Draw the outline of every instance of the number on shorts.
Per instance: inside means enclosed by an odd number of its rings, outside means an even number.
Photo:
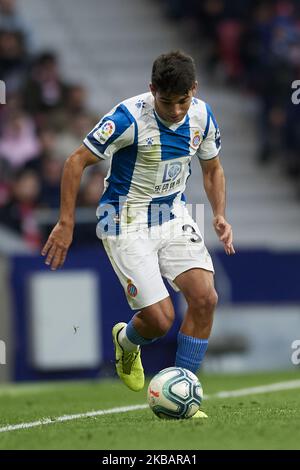
[[[202,240],[201,236],[197,233],[194,227],[188,224],[186,224],[182,226],[182,229],[184,232],[188,232],[189,228],[191,230],[191,234],[193,235],[190,239],[191,242],[196,243],[200,243]]]

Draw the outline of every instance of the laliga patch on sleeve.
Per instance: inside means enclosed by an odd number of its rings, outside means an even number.
[[[107,120],[93,133],[93,137],[101,144],[102,144],[106,143],[108,139],[112,136],[115,131],[115,123],[111,120]]]

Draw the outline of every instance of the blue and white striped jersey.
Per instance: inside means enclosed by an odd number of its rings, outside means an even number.
[[[106,177],[104,191],[101,198],[97,213],[100,220],[105,219],[104,214],[115,212],[113,219],[117,226],[117,234],[126,224],[126,230],[130,227],[135,231],[137,225],[151,226],[163,221],[150,215],[153,205],[166,204],[172,210],[178,204],[182,204],[186,182],[190,174],[190,160],[195,155],[202,160],[208,160],[217,156],[220,149],[220,134],[218,126],[210,107],[201,100],[193,98],[188,112],[183,121],[175,124],[166,123],[156,113],[154,107],[154,98],[150,92],[126,100],[116,106],[108,113],[101,120],[85,138],[84,143],[91,152],[100,158],[105,159],[111,158],[110,168]]]

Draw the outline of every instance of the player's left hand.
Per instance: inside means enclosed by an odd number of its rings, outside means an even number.
[[[235,251],[233,245],[233,237],[232,228],[231,226],[222,215],[218,215],[214,217],[213,222],[214,227],[220,241],[223,243],[225,251],[227,255],[231,255],[235,254]]]

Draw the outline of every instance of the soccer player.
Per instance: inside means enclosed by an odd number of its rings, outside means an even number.
[[[175,366],[186,368],[196,373],[205,355],[212,326],[217,297],[214,285],[212,260],[204,244],[203,238],[196,223],[190,216],[185,206],[184,190],[190,173],[190,162],[192,157],[197,158],[201,165],[205,190],[212,208],[214,228],[228,255],[234,254],[232,228],[225,218],[225,177],[219,158],[220,144],[220,132],[215,118],[209,105],[195,97],[197,85],[194,60],[180,51],[161,55],[154,61],[149,92],[128,99],[119,104],[106,114],[84,140],[82,145],[66,161],[62,177],[60,218],[50,235],[42,251],[48,265],[54,270],[63,265],[73,236],[75,202],[84,168],[103,159],[112,159],[97,213],[98,221],[97,234],[102,240],[109,259],[123,287],[130,307],[137,311],[129,323],[118,323],[113,328],[113,339],[116,356],[116,369],[119,376],[131,390],[138,391],[144,387],[144,373],[141,361],[141,347],[157,340],[168,332],[174,319],[174,309],[162,277],[166,278],[174,289],[182,292],[187,302],[187,310],[179,332]],[[196,417],[207,416],[199,410]]]

